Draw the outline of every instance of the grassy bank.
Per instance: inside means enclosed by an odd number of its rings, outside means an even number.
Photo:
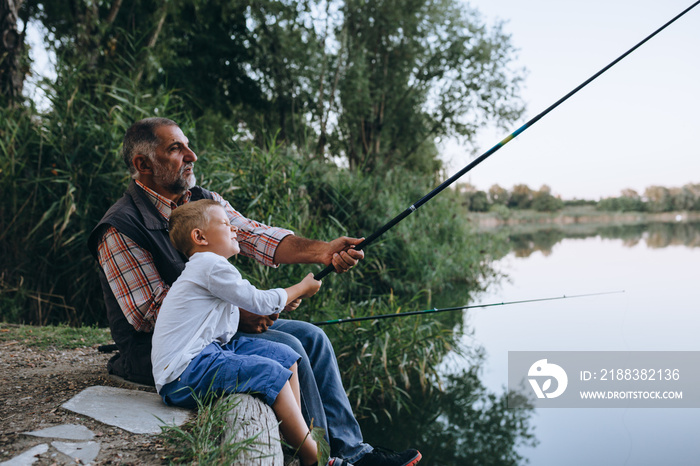
[[[568,207],[556,212],[540,212],[532,210],[506,209],[500,209],[484,213],[472,212],[468,213],[467,218],[479,231],[486,231],[506,226],[508,227],[528,225],[533,227],[550,225],[559,226],[584,225],[594,226],[611,225],[628,225],[652,223],[685,222],[700,222],[700,212],[690,212],[686,211],[653,213],[649,212],[613,212],[597,210],[594,206],[579,206],[575,207]]]
[[[0,343],[17,342],[29,347],[61,349],[72,349],[106,344],[112,341],[109,329],[92,326],[72,327],[66,325],[50,326],[37,326],[0,323]]]

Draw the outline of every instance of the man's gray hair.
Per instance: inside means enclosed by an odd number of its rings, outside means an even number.
[[[162,126],[178,126],[175,122],[167,118],[153,117],[140,120],[132,125],[127,131],[124,137],[121,154],[132,178],[136,178],[137,171],[133,163],[133,157],[138,154],[142,154],[152,161],[155,155],[155,150],[159,143],[159,139],[155,133],[156,129]]]

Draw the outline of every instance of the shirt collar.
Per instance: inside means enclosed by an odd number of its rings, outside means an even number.
[[[134,180],[138,186],[142,188],[150,201],[152,202],[158,211],[163,216],[164,220],[168,220],[173,210],[178,206],[189,202],[192,193],[189,190],[176,202],[170,200],[147,187],[142,183],[137,180]]]

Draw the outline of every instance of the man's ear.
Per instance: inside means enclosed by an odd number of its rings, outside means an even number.
[[[191,239],[193,243],[194,244],[198,246],[204,246],[208,245],[208,242],[202,230],[198,228],[196,228],[191,231]]]
[[[132,162],[136,170],[140,174],[147,174],[152,175],[153,173],[151,161],[145,155],[141,154],[137,154],[133,156]]]

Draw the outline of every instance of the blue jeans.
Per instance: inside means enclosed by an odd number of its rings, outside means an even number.
[[[239,332],[232,339],[243,336],[274,341],[288,345],[301,356],[298,369],[300,388],[302,399],[302,411],[308,424],[313,418],[313,425],[325,429],[331,449],[331,456],[341,457],[353,463],[372,450],[371,446],[363,442],[361,430],[354,416],[342,383],[336,358],[331,342],[321,329],[307,322],[279,319],[267,331],[260,334],[250,334]]]

